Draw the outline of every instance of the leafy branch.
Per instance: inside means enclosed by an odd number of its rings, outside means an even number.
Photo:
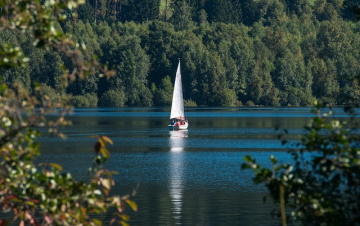
[[[101,221],[95,218],[98,214],[105,213],[109,210],[117,210],[110,222],[126,225],[130,217],[123,212],[127,206],[137,212],[137,204],[130,200],[130,196],[111,196],[110,191],[115,183],[111,176],[116,173],[103,168],[110,155],[106,145],[112,143],[110,138],[103,136],[96,137],[94,164],[90,169],[91,180],[87,182],[75,180],[70,173],[64,172],[62,166],[56,163],[35,163],[36,158],[40,153],[40,144],[36,139],[41,135],[37,130],[41,127],[49,128],[49,132],[62,136],[58,128],[72,124],[64,118],[72,109],[67,96],[61,95],[61,91],[55,98],[48,94],[47,87],[35,83],[32,90],[25,89],[19,81],[7,86],[3,81],[0,86],[0,209],[4,212],[11,212],[13,216],[13,221],[23,225],[102,225]],[[70,67],[64,68],[63,83],[62,89],[77,78],[85,78],[90,74],[96,74],[110,76],[113,72],[101,67],[95,56],[88,56],[85,45],[75,42],[69,36],[58,29],[60,23],[65,20],[67,14],[84,2],[83,0],[56,0],[52,1],[32,0],[0,0],[0,31],[9,30],[16,30],[26,33],[34,40],[33,45],[39,48],[52,48],[67,57],[71,63]],[[0,48],[0,67],[7,69],[27,66],[29,60],[19,47],[3,44]],[[57,116],[55,120],[48,120],[49,113]],[[2,224],[6,220],[1,220]]]
[[[280,164],[274,156],[269,157],[273,166],[271,170],[261,166],[250,156],[246,156],[242,165],[242,169],[251,169],[255,172],[254,182],[258,184],[264,184],[268,190],[272,198],[279,204],[280,215],[284,226],[289,219],[301,222],[303,224],[319,225],[323,224],[328,225],[355,225],[360,219],[360,152],[359,137],[354,129],[349,128],[346,121],[339,121],[331,118],[331,112],[322,114],[322,104],[317,104],[314,112],[317,116],[312,120],[309,126],[305,127],[307,134],[303,136],[300,142],[301,149],[288,151],[292,157],[293,162],[288,164]]]

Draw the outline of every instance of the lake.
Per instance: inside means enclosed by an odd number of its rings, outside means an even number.
[[[240,166],[245,155],[253,155],[259,163],[269,166],[269,156],[274,154],[280,161],[289,162],[290,158],[287,151],[305,131],[302,127],[307,124],[314,115],[310,112],[310,108],[187,108],[186,113],[190,123],[188,131],[169,131],[167,127],[169,120],[169,108],[89,108],[85,109],[77,109],[68,117],[74,124],[62,130],[68,136],[66,140],[46,136],[41,138],[43,154],[39,160],[59,163],[78,179],[85,180],[94,154],[93,145],[96,141],[91,135],[105,135],[113,139],[114,145],[108,146],[112,156],[105,166],[120,173],[114,177],[117,184],[113,192],[117,194],[131,194],[135,188],[137,193],[132,199],[139,205],[139,211],[135,213],[128,210],[127,213],[131,215],[130,225],[275,225],[280,223],[269,215],[274,206],[270,199],[264,204],[265,189],[259,185],[254,185],[252,181],[253,172],[241,170]],[[291,142],[286,146],[282,146],[278,138],[282,131],[274,128],[286,128],[289,132],[288,140]],[[333,109],[335,116],[344,117],[341,109]],[[106,221],[108,217],[102,215],[102,220]]]

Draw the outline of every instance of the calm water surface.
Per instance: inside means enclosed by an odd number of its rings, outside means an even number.
[[[110,147],[111,157],[106,168],[120,172],[115,177],[117,184],[114,192],[118,194],[129,194],[136,188],[136,196],[132,198],[139,205],[139,210],[136,214],[130,212],[132,225],[279,225],[270,215],[273,205],[270,200],[263,204],[264,188],[253,184],[251,179],[253,175],[250,171],[244,171],[240,169],[243,157],[249,154],[257,158],[259,163],[269,165],[269,155],[274,155],[282,161],[290,161],[286,149],[292,147],[299,135],[304,134],[303,127],[313,116],[309,108],[191,108],[186,110],[190,125],[188,131],[168,131],[167,127],[169,114],[169,109],[163,108],[93,108],[89,109],[76,109],[69,119],[73,121],[73,126],[63,129],[68,137],[65,141],[57,138],[41,137],[43,154],[40,161],[59,162],[79,179],[86,180],[88,167],[92,164],[94,139],[89,136],[96,135],[106,135],[114,141],[114,145]],[[273,128],[288,128],[290,144],[285,148],[277,138],[282,132]],[[337,117],[344,117],[341,108],[333,111]],[[102,216],[104,222],[109,217]]]

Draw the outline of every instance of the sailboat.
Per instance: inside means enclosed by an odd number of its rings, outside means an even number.
[[[185,117],[183,95],[182,84],[180,66],[180,60],[179,60],[175,81],[173,95],[171,111],[170,118],[170,123],[167,127],[171,130],[184,130],[188,128],[188,122]]]

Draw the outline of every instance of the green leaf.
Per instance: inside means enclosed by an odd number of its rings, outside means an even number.
[[[60,164],[54,163],[49,163],[50,166],[59,170],[60,171],[62,171],[62,166]]]
[[[101,146],[100,151],[106,160],[107,159],[110,157],[110,152],[108,151],[109,150],[104,147],[102,147]]]
[[[241,168],[242,170],[246,169],[250,169],[252,167],[248,164],[245,163],[241,164]]]
[[[55,168],[60,171],[62,171],[62,166],[60,164],[54,163],[40,163],[39,166],[49,166]]]
[[[277,164],[278,160],[272,155],[271,154],[270,159],[273,165]]]
[[[33,207],[36,207],[36,204],[34,202],[30,201],[25,201],[25,204]]]
[[[138,209],[138,208],[137,204],[133,201],[129,200],[131,199],[126,199],[125,202],[130,206],[132,210],[136,212]]]
[[[113,142],[109,137],[105,136],[101,136],[101,138],[104,142],[105,140],[105,143],[111,143],[109,144],[113,145]]]
[[[127,222],[123,221],[120,221],[120,224],[123,226],[130,226]]]
[[[245,160],[243,161],[249,162],[253,162],[253,160],[251,156],[250,155],[246,155],[243,159]]]
[[[129,221],[130,220],[130,216],[129,216],[125,214],[120,214],[120,217],[125,221]]]
[[[7,85],[4,83],[3,82],[0,86],[0,93],[3,93],[6,89],[7,91]]]
[[[95,224],[96,225],[102,226],[102,222],[100,220],[96,219],[92,219],[92,220]]]

